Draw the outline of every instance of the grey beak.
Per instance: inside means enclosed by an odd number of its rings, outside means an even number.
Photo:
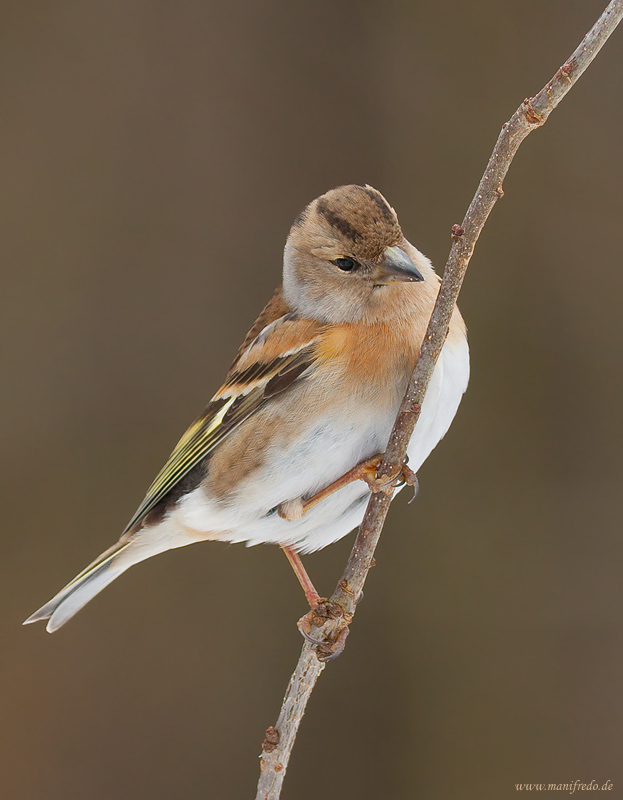
[[[397,246],[386,247],[384,254],[384,259],[379,266],[379,280],[374,281],[377,285],[390,283],[395,281],[412,282],[421,282],[425,280],[422,275],[418,270],[411,259],[403,249]]]

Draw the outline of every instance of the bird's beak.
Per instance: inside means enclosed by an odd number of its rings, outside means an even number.
[[[411,259],[403,249],[397,246],[386,247],[384,253],[384,257],[378,268],[378,274],[374,282],[377,285],[383,285],[397,281],[406,282],[421,282],[425,280],[422,275],[418,270]]]

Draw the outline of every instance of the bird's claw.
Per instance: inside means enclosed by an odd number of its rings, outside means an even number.
[[[395,470],[393,474],[379,476],[377,472],[383,458],[379,456],[377,464],[369,464],[362,472],[362,478],[373,493],[382,492],[389,494],[395,489],[404,485],[415,486],[415,496],[418,490],[418,482],[416,473],[407,466],[408,458],[405,459],[404,463]]]
[[[413,482],[407,484],[413,487],[413,494],[407,504],[410,504],[418,497],[419,493],[419,482],[417,476],[413,472]]]
[[[332,641],[320,644],[316,649],[316,655],[321,662],[328,662],[337,658],[343,652],[347,638],[349,633],[349,629],[348,625],[344,625],[338,632],[336,637]]]
[[[339,656],[343,651],[349,630],[346,614],[341,606],[326,599],[322,599],[315,607],[298,621],[297,626],[301,634],[306,641],[313,645],[318,659],[323,662],[331,661]],[[317,639],[312,634],[313,628],[320,629],[328,620],[338,620],[343,619],[343,623],[330,638]]]

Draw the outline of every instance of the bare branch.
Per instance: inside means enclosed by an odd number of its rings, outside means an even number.
[[[479,236],[494,205],[503,194],[502,184],[517,150],[528,134],[545,123],[551,113],[593,60],[623,17],[623,0],[612,0],[572,55],[535,97],[526,99],[503,126],[478,188],[462,223],[451,228],[453,241],[437,299],[411,380],[400,409],[379,471],[380,475],[391,475],[403,463],[431,376],[446,338],[450,321],[467,268]],[[287,690],[275,729],[269,729],[270,737],[265,741],[261,758],[261,771],[256,800],[278,800],[295,737],[308,700],[324,665],[318,659],[313,646],[306,642]],[[345,570],[330,600],[343,608],[342,621],[331,618],[313,630],[315,638],[330,641],[343,626],[351,621],[364,585],[392,498],[391,494],[377,492],[371,497]]]

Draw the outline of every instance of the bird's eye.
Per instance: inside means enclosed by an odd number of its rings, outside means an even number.
[[[359,265],[355,260],[349,257],[344,257],[333,260],[332,263],[336,266],[341,270],[346,272],[350,272],[356,269]]]

